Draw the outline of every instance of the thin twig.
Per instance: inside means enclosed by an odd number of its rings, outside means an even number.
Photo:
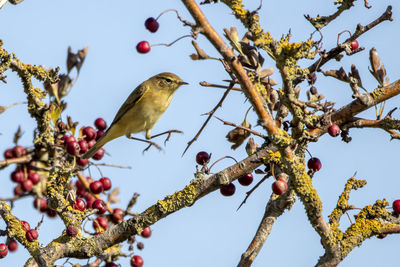
[[[214,84],[204,81],[202,81],[198,83],[200,84],[200,85],[204,87],[211,87],[224,89],[228,89],[229,87],[229,86]],[[231,90],[236,91],[238,91],[243,92],[241,88],[236,87],[232,87]]]
[[[99,163],[90,163],[90,165],[97,166],[101,166],[112,167],[126,169],[132,169],[132,167],[131,166],[119,165],[115,164]]]
[[[237,211],[240,209],[243,204],[245,204],[250,195],[267,179],[270,177],[267,175],[265,175],[252,189],[247,192],[246,191],[246,196],[245,198],[237,209]]]

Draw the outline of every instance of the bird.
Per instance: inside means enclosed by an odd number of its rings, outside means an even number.
[[[86,159],[90,158],[103,146],[110,141],[124,135],[128,138],[146,142],[150,144],[145,150],[149,148],[153,145],[160,149],[158,145],[148,140],[161,135],[174,132],[182,132],[177,130],[171,130],[151,137],[150,131],[155,125],[169,106],[173,96],[177,89],[182,85],[188,84],[175,74],[168,72],[163,72],[152,77],[142,83],[134,89],[120,108],[117,113],[110,126],[107,130],[97,141],[81,158]],[[131,134],[137,133],[145,131],[145,137],[147,140],[131,137]]]

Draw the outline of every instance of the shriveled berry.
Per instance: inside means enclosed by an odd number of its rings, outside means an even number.
[[[74,209],[81,211],[84,211],[86,209],[86,205],[84,201],[82,199],[78,198],[75,201],[74,205]]]
[[[319,171],[321,169],[322,165],[321,161],[317,158],[313,157],[309,159],[307,165],[310,170],[315,171]]]
[[[253,176],[250,172],[249,174],[246,174],[238,178],[239,183],[244,186],[247,186],[251,184],[253,180]]]
[[[67,235],[73,237],[75,237],[78,233],[78,229],[75,227],[71,225],[69,225],[66,230]]]
[[[210,156],[207,152],[203,151],[199,152],[198,152],[196,156],[196,161],[199,165],[203,165],[207,164],[210,160]]]
[[[99,199],[96,199],[93,203],[92,208],[94,209],[98,209],[97,215],[98,214],[104,214],[106,211],[106,205],[103,200]]]
[[[38,237],[38,232],[34,229],[30,229],[30,230],[26,232],[26,239],[30,242],[31,242],[35,241]]]
[[[47,203],[46,199],[42,198],[35,198],[33,204],[35,209],[42,211],[40,212],[45,212],[47,209]]]
[[[0,258],[4,258],[8,253],[8,248],[6,244],[2,243],[0,245]]]
[[[100,148],[95,154],[92,158],[95,160],[101,160],[103,157],[105,152],[104,148]]]
[[[116,224],[117,224],[123,221],[124,215],[124,211],[122,209],[116,208],[113,210],[112,217],[112,222]]]
[[[102,183],[104,191],[111,189],[112,185],[111,181],[108,177],[104,177],[99,180]]]
[[[152,17],[148,18],[145,22],[145,26],[147,30],[148,29],[151,32],[153,33],[157,31],[159,27],[159,22],[158,24],[157,20]]]
[[[53,218],[57,216],[57,211],[49,208],[47,208],[46,211],[47,216],[51,218]]]
[[[14,157],[13,153],[13,149],[10,148],[10,149],[5,150],[4,155],[5,159],[10,159]]]
[[[37,185],[35,184],[39,183],[40,179],[40,175],[36,172],[30,172],[28,176],[28,179],[32,181],[33,185]]]
[[[25,155],[26,155],[26,151],[24,147],[19,145],[18,145],[14,147],[12,151],[14,156],[14,157],[19,158],[17,157],[21,157]]]
[[[142,267],[144,263],[142,257],[137,255],[134,255],[131,259],[130,263],[132,267]]]
[[[350,44],[351,50],[353,50],[353,51],[357,49],[358,49],[359,45],[358,41],[357,40],[353,40]]]
[[[14,239],[10,239],[12,240],[9,240],[8,244],[8,248],[10,252],[12,252],[16,250],[17,250],[18,246],[18,244],[16,240]]]
[[[25,221],[21,221],[22,227],[25,232],[29,231],[31,229],[29,223]]]
[[[231,183],[227,185],[223,185],[220,189],[221,194],[224,196],[232,196],[235,192],[236,189],[234,184],[232,183]]]
[[[146,41],[142,41],[137,44],[136,48],[138,52],[144,54],[149,52],[151,48],[149,43]]]
[[[145,238],[149,238],[150,237],[152,232],[150,228],[151,227],[146,227],[146,229],[145,227],[141,233],[141,236]]]
[[[93,222],[93,228],[97,231],[98,231],[100,230],[100,226],[103,230],[107,229],[108,223],[107,219],[103,217],[97,217]]]
[[[328,128],[328,132],[330,136],[335,137],[339,135],[341,130],[340,129],[338,125],[334,124],[333,124]]]
[[[23,191],[28,192],[30,192],[32,190],[33,186],[33,184],[31,180],[27,179],[25,180],[21,183],[21,188],[22,186]]]
[[[99,130],[105,130],[107,128],[107,124],[104,119],[100,118],[97,118],[94,123],[95,127]]]
[[[103,190],[103,184],[99,181],[95,181],[91,183],[90,184],[90,191],[95,194],[99,194],[99,193],[103,192],[104,188]]]
[[[86,141],[95,140],[97,134],[95,129],[92,127],[90,126],[88,126],[84,128],[83,127],[82,134],[84,137]]]
[[[19,196],[23,194],[24,192],[22,189],[21,185],[19,184],[17,184],[17,185],[14,189],[13,191],[15,196]]]
[[[393,209],[393,212],[397,215],[399,215],[400,213],[400,200],[395,200],[392,205]]]
[[[388,235],[385,233],[380,233],[382,234],[378,234],[377,237],[379,239],[383,239]]]
[[[107,262],[105,265],[105,267],[118,267],[118,265],[116,263],[112,262]]]
[[[82,154],[88,151],[88,145],[87,141],[82,139],[83,140],[79,140],[78,142],[80,153]]]
[[[286,192],[287,188],[287,182],[283,179],[281,178],[277,180],[272,184],[272,189],[274,194],[279,195],[281,195]]]

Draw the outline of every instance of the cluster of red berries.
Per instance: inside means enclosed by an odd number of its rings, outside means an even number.
[[[1,243],[0,246],[0,258],[4,258],[8,254],[8,250],[9,251],[13,252],[17,250],[18,246],[17,240],[13,239],[8,239],[7,244]],[[31,242],[35,241],[38,237],[38,233],[36,229],[31,229],[29,223],[25,221],[20,221],[21,223],[22,229],[27,233],[25,234],[27,241]]]
[[[24,192],[28,192],[32,191],[34,185],[38,184],[40,180],[40,176],[36,171],[32,170],[29,166],[25,164],[22,164],[17,166],[15,170],[11,173],[10,178],[13,182],[17,183],[17,185],[14,189],[14,194],[15,196],[19,196],[23,194]]]
[[[77,139],[73,136],[65,135],[60,139],[64,142],[64,146],[68,154],[75,156],[80,156],[87,152],[104,133],[104,132],[107,127],[105,120],[101,118],[95,119],[94,125],[97,129],[97,131],[91,126],[84,127],[82,130],[82,138]],[[103,148],[100,148],[92,158],[92,159],[97,160],[101,160],[104,155],[105,151]],[[86,159],[77,158],[77,165],[84,166],[88,164],[88,160]]]
[[[96,181],[91,182],[89,186],[90,190],[93,194],[99,194],[110,189],[111,189],[112,185],[110,178],[104,177]]]
[[[153,33],[154,33],[158,30],[159,26],[159,24],[156,19],[155,20],[152,16],[145,21],[145,25],[146,29]],[[150,44],[146,41],[142,41],[137,44],[136,48],[138,52],[143,54],[149,52],[151,48]]]
[[[35,198],[33,204],[34,208],[39,211],[43,213],[45,213],[51,218],[58,216],[56,211],[51,209],[47,207],[47,200],[44,198]]]
[[[78,198],[75,202],[74,204],[74,208],[78,210],[83,211],[87,208],[99,209],[98,210],[98,214],[104,214],[106,211],[106,205],[103,200],[99,199],[96,199],[90,192],[89,193],[78,179],[75,184],[77,189],[77,195],[80,197],[84,198],[86,201],[86,206],[83,200]],[[91,177],[87,177],[86,179],[91,185],[94,181],[95,182]],[[111,181],[107,182],[105,183],[111,187]],[[103,186],[100,181],[96,181],[96,182],[100,182],[103,191]],[[107,177],[106,180],[108,179],[109,180]]]

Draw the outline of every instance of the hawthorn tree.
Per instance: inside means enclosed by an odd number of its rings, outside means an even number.
[[[375,128],[385,131],[391,139],[399,139],[400,122],[395,119],[395,108],[385,110],[385,102],[400,93],[400,81],[389,81],[384,65],[372,43],[367,49],[358,42],[360,37],[373,31],[376,26],[392,20],[392,6],[388,7],[368,23],[351,25],[336,33],[336,44],[330,47],[324,44],[324,29],[346,12],[350,12],[356,0],[335,1],[337,11],[322,16],[306,15],[305,19],[315,28],[303,41],[293,42],[291,30],[278,39],[261,26],[259,13],[267,6],[261,4],[256,10],[248,10],[240,0],[203,1],[181,0],[192,18],[184,18],[174,9],[178,19],[190,32],[194,53],[189,57],[196,62],[217,60],[229,78],[224,80],[227,84],[200,82],[201,86],[224,89],[223,96],[207,115],[197,133],[188,141],[184,154],[201,136],[213,117],[232,127],[226,136],[233,149],[241,149],[248,154],[230,166],[216,172],[210,153],[203,151],[196,154],[197,169],[191,180],[184,188],[162,198],[138,214],[131,210],[140,196],[132,191],[129,202],[117,205],[118,190],[113,190],[112,179],[103,176],[95,180],[85,174],[92,169],[112,164],[95,162],[104,158],[105,150],[99,150],[90,161],[79,158],[107,128],[107,123],[101,118],[94,118],[93,126],[80,124],[67,114],[67,95],[75,84],[88,53],[87,46],[75,52],[69,47],[66,64],[66,73],[62,73],[59,68],[44,68],[38,61],[31,65],[23,61],[0,43],[0,80],[7,82],[6,73],[15,73],[21,80],[21,87],[26,95],[28,112],[36,124],[33,144],[22,146],[17,144],[22,134],[21,128],[13,135],[15,145],[4,151],[4,160],[0,162],[1,169],[13,166],[10,177],[14,184],[14,196],[0,201],[0,214],[5,224],[1,232],[5,241],[0,244],[0,257],[6,257],[9,251],[15,251],[19,244],[31,254],[24,266],[52,266],[64,259],[73,263],[77,259],[88,259],[86,266],[117,266],[119,258],[130,257],[132,266],[143,266],[143,260],[138,254],[144,243],[134,240],[137,235],[147,238],[151,236],[151,226],[175,212],[186,207],[191,207],[200,199],[217,190],[224,196],[232,196],[236,190],[235,179],[243,186],[254,185],[239,206],[245,205],[260,185],[272,180],[270,194],[260,223],[248,247],[241,256],[238,266],[251,266],[267,240],[278,217],[293,206],[298,198],[301,202],[309,222],[320,239],[324,252],[319,259],[315,259],[316,266],[335,266],[344,260],[353,249],[363,244],[365,240],[376,237],[382,239],[389,234],[400,233],[400,200],[373,199],[361,208],[351,204],[350,193],[367,185],[367,181],[359,178],[356,172],[347,180],[334,208],[327,217],[322,214],[322,200],[312,181],[325,164],[308,149],[311,143],[318,143],[325,134],[342,139],[346,144],[352,141],[350,130],[354,128]],[[227,25],[222,35],[215,31],[202,11],[201,5],[227,5],[244,30],[241,34],[235,27]],[[231,91],[240,91],[252,106],[234,123],[215,116]],[[323,77],[339,80],[350,92],[347,103],[338,107],[334,99],[326,99],[317,86],[317,80]],[[369,72],[376,81],[375,86],[363,84],[364,73],[356,65],[328,68],[327,64],[360,54],[370,58]],[[63,230],[54,234],[53,241],[43,245],[37,230],[45,225],[47,217],[55,217],[62,222]],[[13,212],[14,202],[32,200],[35,208],[47,216],[28,219]],[[155,46],[146,41],[139,41],[136,48],[139,53],[148,54]],[[145,20],[145,27],[154,34],[159,30],[158,17]],[[201,35],[218,51],[219,56],[210,56],[203,43],[196,41]],[[257,116],[258,129],[253,128],[246,118],[251,112]],[[359,113],[375,108],[376,117],[365,117]],[[346,228],[340,224],[346,215],[350,222]],[[85,225],[90,220],[94,230],[87,230]],[[279,73],[279,82],[272,78],[273,73]],[[364,0],[365,9],[374,8]],[[253,183],[255,174],[263,177]],[[126,242],[130,244],[128,249],[120,245]],[[8,2],[0,1],[0,8]],[[23,2],[8,0],[12,4]],[[1,109],[3,113],[11,105]]]

